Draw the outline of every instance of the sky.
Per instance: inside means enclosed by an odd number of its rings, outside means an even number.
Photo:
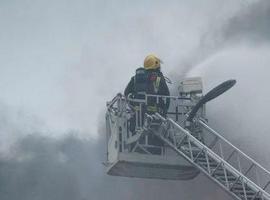
[[[269,43],[269,30],[270,5],[267,0],[208,0],[200,1],[190,0],[152,1],[134,1],[120,0],[116,2],[101,0],[80,0],[76,1],[60,0],[51,1],[31,0],[20,1],[12,0],[0,0],[0,176],[0,199],[14,200],[19,199],[35,200],[56,199],[166,199],[213,199],[232,199],[205,177],[201,175],[192,181],[182,182],[122,178],[105,176],[105,169],[101,163],[105,160],[104,123],[105,102],[113,98],[118,92],[122,92],[136,68],[142,66],[144,57],[150,53],[156,53],[163,61],[162,72],[174,81],[170,88],[176,95],[177,82],[184,76],[203,76],[206,91],[229,78],[237,79],[237,85],[229,92],[212,102],[207,106],[210,125],[222,132],[224,136],[269,168],[269,151],[262,147],[268,146],[268,126],[266,117],[269,112],[267,105],[270,95],[266,87],[268,83]]]

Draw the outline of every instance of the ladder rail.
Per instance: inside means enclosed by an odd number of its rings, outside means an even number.
[[[155,114],[158,118],[162,119],[163,122],[168,122],[170,123],[177,128],[177,129],[188,137],[188,141],[192,142],[194,145],[201,149],[204,149],[205,153],[207,153],[209,157],[210,157],[219,163],[222,163],[224,167],[225,168],[231,172],[236,178],[240,178],[243,179],[243,184],[247,184],[250,187],[256,192],[260,192],[264,198],[269,199],[270,199],[270,196],[266,191],[251,180],[244,174],[238,170],[225,160],[218,155],[212,150],[194,137],[191,133],[176,123],[176,122],[169,118],[167,119],[163,118],[160,114]],[[193,164],[194,164],[198,166],[199,165],[194,162],[193,155],[192,158],[191,158],[187,156],[183,156]],[[227,141],[233,148],[234,146],[224,138],[217,133],[215,132],[218,137],[222,140]],[[167,143],[169,142],[170,144],[170,141],[166,140],[169,138],[162,137],[161,139]],[[177,150],[177,149],[173,143],[169,145],[175,149],[173,150]],[[245,155],[242,151],[235,147],[234,149],[241,152]],[[207,172],[209,171],[204,171],[207,175],[211,176],[212,175]],[[260,165],[252,159],[251,159],[255,164],[257,163],[259,167]],[[212,130],[210,127],[208,129]],[[178,151],[180,151],[179,148]],[[229,186],[228,189],[230,189]]]
[[[173,124],[177,127],[186,135],[191,139],[193,143],[197,145],[199,147],[203,149],[204,148],[209,154],[210,155],[215,159],[217,160],[215,161],[221,161],[225,164],[224,165],[230,166],[228,167],[232,168],[233,172],[235,172],[235,175],[244,176],[244,174],[243,174],[233,167],[224,159],[219,156],[212,150],[208,147],[199,141],[192,135],[186,130],[180,126],[175,122],[171,119],[168,119],[169,122]]]
[[[236,147],[230,142],[210,127],[205,123],[203,119],[199,119],[198,122],[201,126],[207,130],[209,134],[213,134],[216,138],[217,137],[227,145],[237,153],[237,159],[238,167],[241,173],[245,166],[242,166],[240,157],[241,155],[242,161],[243,162],[247,162],[249,163],[246,169],[246,172],[243,172],[246,177],[248,176],[249,178],[253,180],[254,183],[260,187],[265,191],[269,192],[269,184],[268,184],[270,177],[270,171],[266,169],[260,164],[253,159],[238,148]],[[248,175],[249,171],[251,171],[251,169],[255,169],[255,173]],[[229,163],[232,162],[231,160]]]
[[[199,165],[196,163],[191,162],[189,157],[185,154],[182,152],[177,148],[170,142],[164,137],[161,135],[159,135],[159,138],[162,140],[169,146],[178,153],[182,156],[188,161],[195,165],[196,167],[202,171],[206,170],[204,169]],[[229,194],[238,199],[241,200],[239,197],[234,194],[230,192],[230,190],[218,181],[216,179],[212,179],[211,174],[207,173],[205,173],[207,177],[211,179],[215,182],[221,187],[229,193]]]
[[[270,200],[269,188],[270,182],[270,172],[227,140],[217,132],[207,125],[202,116],[201,117],[197,116],[193,121],[190,129],[186,129],[175,121],[170,118],[166,119],[157,113],[151,116],[147,114],[143,123],[143,112],[142,105],[148,97],[147,95],[145,99],[138,101],[140,108],[138,113],[135,112],[136,128],[136,133],[140,136],[152,130],[153,133],[159,137],[180,155],[203,172],[210,178],[235,197],[242,200],[251,200],[251,195],[253,200]],[[127,119],[131,110],[128,105],[129,98],[122,95],[118,94],[113,100],[107,103],[107,109],[108,119],[112,119],[110,115]],[[201,130],[206,140],[202,140],[197,135],[197,130]],[[161,97],[166,99],[169,98],[176,100],[172,97]],[[190,105],[185,105],[181,102],[181,106],[192,106]],[[160,96],[157,96],[157,101],[159,101]],[[138,137],[134,138],[133,137],[129,139],[138,139]],[[147,118],[151,118],[149,123]],[[137,123],[137,119],[141,120]],[[158,128],[159,131],[154,131]],[[182,115],[186,115],[184,112]]]
[[[235,146],[230,142],[214,130],[207,125],[201,118],[198,122],[209,131],[218,137],[223,141],[226,143],[239,153],[245,157],[253,163],[251,164],[253,164],[264,171],[265,172],[270,175],[270,171],[266,169],[261,165],[249,156],[245,154],[245,153]]]

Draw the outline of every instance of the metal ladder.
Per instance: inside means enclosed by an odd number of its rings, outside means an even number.
[[[147,122],[145,126],[151,132],[156,135],[176,152],[195,166],[202,172],[215,182],[236,199],[243,200],[270,200],[270,195],[268,189],[270,182],[270,172],[233,145],[219,134],[208,126],[202,119],[195,119],[194,123],[202,129],[202,134],[204,134],[203,140],[199,139],[186,129],[185,129],[169,118],[166,119],[157,113],[153,115],[147,115]]]

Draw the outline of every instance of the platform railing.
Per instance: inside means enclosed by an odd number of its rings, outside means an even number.
[[[142,93],[143,98],[137,99],[136,98],[132,98],[132,95],[128,95],[126,99],[129,105],[133,105],[135,104],[138,106],[133,106],[134,108],[133,109],[135,113],[136,117],[136,128],[137,130],[143,128],[144,120],[144,114],[147,113],[145,107],[148,103],[148,101],[151,97],[151,101],[155,100],[154,104],[158,105],[162,100],[165,105],[169,100],[170,104],[168,111],[167,109],[166,116],[167,116],[174,119],[178,123],[183,123],[187,117],[187,113],[189,113],[194,106],[195,106],[199,99],[199,97],[198,96],[196,101],[195,99],[188,96],[171,96],[157,95]],[[205,117],[205,109],[204,106],[201,110],[201,114],[200,115],[201,117]]]
[[[122,128],[121,135],[119,138],[119,151],[129,147],[126,146],[138,141],[141,138],[144,131],[145,117],[146,112],[145,107],[147,104],[149,98],[155,99],[157,105],[161,99],[165,103],[169,100],[171,105],[168,111],[167,115],[173,118],[180,123],[183,121],[186,116],[186,113],[190,111],[195,102],[192,102],[190,97],[165,96],[161,95],[156,95],[144,94],[143,98],[137,99],[131,98],[131,94],[127,97],[121,94],[119,94],[107,103],[107,112],[108,122],[112,119],[112,115],[117,116],[117,120],[123,124],[123,121],[129,127],[125,128]],[[155,148],[148,144],[148,135],[146,134],[143,139],[146,142],[143,144],[138,142],[137,146],[147,153],[147,148]],[[135,123],[135,132],[131,132],[130,129],[131,123]],[[156,146],[156,148],[162,148],[161,149],[162,154],[164,154],[164,150],[162,146]],[[133,149],[130,151],[134,151],[134,147]],[[110,137],[109,135],[107,141]]]

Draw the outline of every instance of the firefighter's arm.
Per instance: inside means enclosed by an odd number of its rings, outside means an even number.
[[[169,96],[170,96],[169,88],[168,87],[166,83],[166,80],[163,78],[162,77],[161,86],[162,95]],[[170,105],[170,101],[169,97],[166,101],[166,105],[165,105],[167,110],[168,110]]]
[[[124,94],[126,96],[126,98],[129,94],[134,92],[134,78],[133,76],[125,89]]]

